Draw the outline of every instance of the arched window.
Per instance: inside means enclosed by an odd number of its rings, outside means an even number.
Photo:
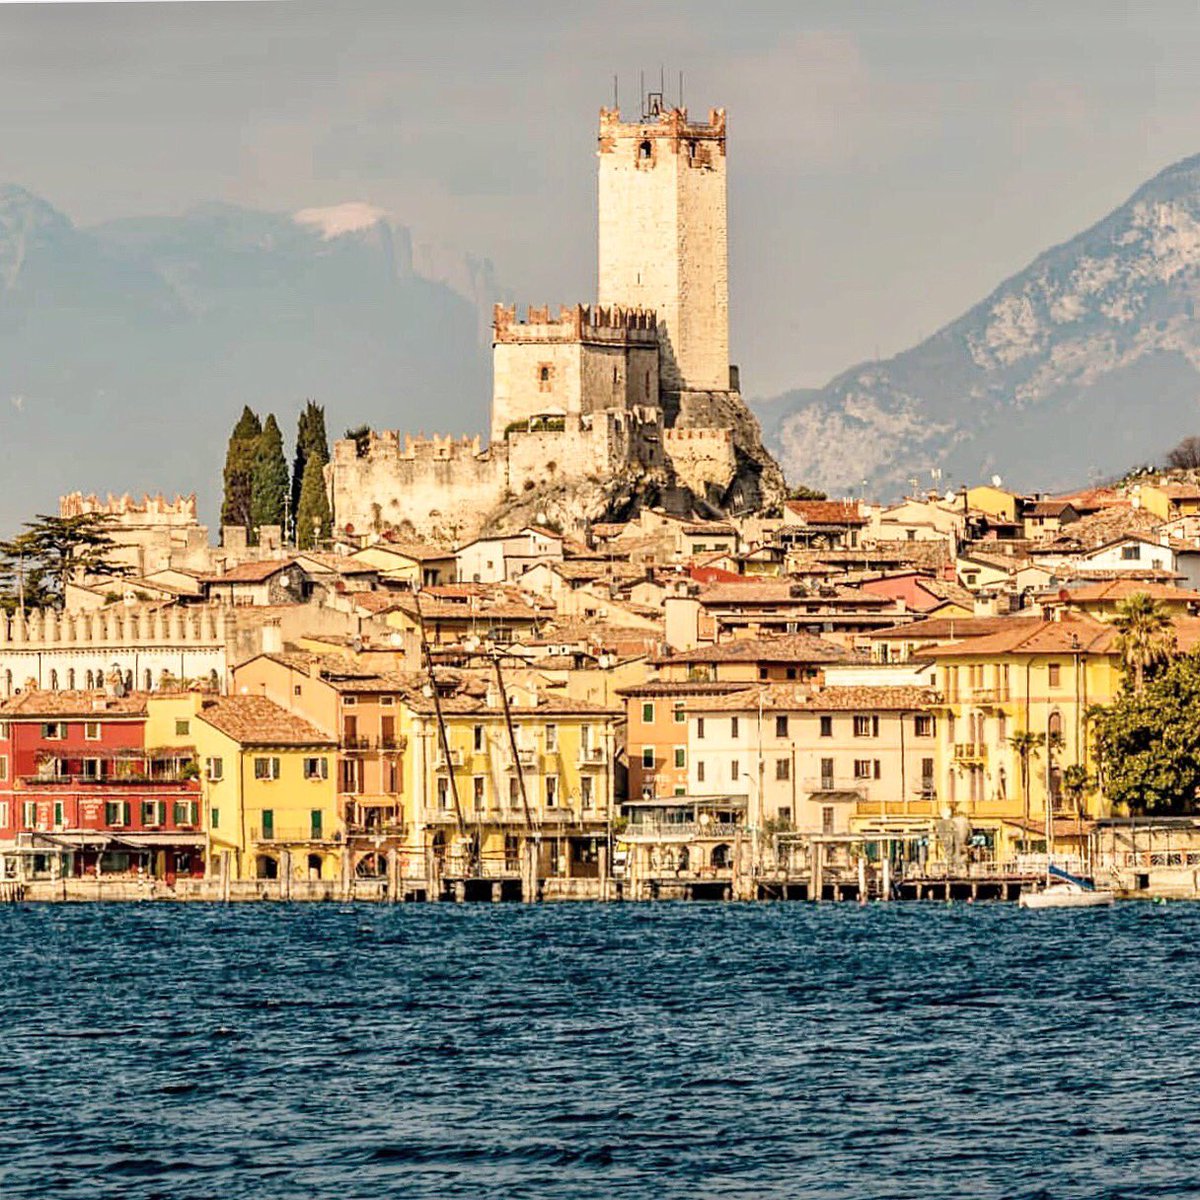
[[[640,143],[639,150],[639,157],[644,160],[649,160],[652,156],[652,143],[648,140],[644,140]]]
[[[74,691],[76,688],[76,673],[74,669],[70,668],[67,673],[67,684],[68,690]]]
[[[89,690],[93,689],[96,685],[95,684],[94,675],[92,669],[87,669],[85,676],[85,680],[86,688]]]
[[[147,693],[153,690],[153,681],[152,672],[149,668],[144,671],[144,689]]]
[[[53,669],[50,672],[50,689],[56,692],[59,688],[59,680],[57,670]]]
[[[1047,727],[1047,732],[1050,737],[1062,736],[1063,732],[1063,723],[1061,713],[1054,711],[1049,715]]]

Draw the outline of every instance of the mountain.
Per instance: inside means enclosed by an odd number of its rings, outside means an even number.
[[[1094,227],[1043,254],[971,310],[920,344],[886,361],[859,364],[820,389],[793,392],[756,405],[769,441],[790,479],[837,494],[860,490],[865,478],[869,495],[896,496],[909,489],[911,478],[928,485],[931,468],[940,468],[942,484],[973,483],[1000,472],[1008,485],[1022,489],[1067,487],[1157,458],[1183,435],[1200,431],[1200,326],[1195,319],[1200,290],[1200,155],[1170,166]]]
[[[486,427],[489,363],[480,321],[496,292],[488,264],[465,257],[444,267],[445,279],[427,278],[414,268],[410,232],[363,203],[279,215],[210,203],[178,217],[132,218],[81,229],[42,199],[16,186],[0,187],[0,537],[68,491],[199,491],[209,520],[215,519],[226,438],[243,404],[276,413],[288,437],[306,396],[326,405],[330,437],[359,422],[431,432],[428,413],[438,413],[437,432],[466,432]]]

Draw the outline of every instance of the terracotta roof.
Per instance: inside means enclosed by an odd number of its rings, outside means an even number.
[[[1107,654],[1115,653],[1115,644],[1118,634],[1114,627],[1087,617],[1065,617],[1057,621],[1009,618],[1010,626],[985,636],[969,639],[964,643],[928,647],[921,651],[921,657],[934,659],[967,656],[1001,656],[1011,654],[1069,654],[1074,653]]]
[[[1119,506],[1127,504],[1127,500],[1113,489],[1100,487],[1082,490],[1053,497],[1046,498],[1069,503],[1080,513],[1091,513],[1107,507]]]
[[[739,693],[747,687],[746,681],[689,681],[649,681],[639,684],[617,689],[618,695],[636,698],[644,698],[668,696],[704,696]]]
[[[703,701],[689,706],[689,711],[757,711],[761,704],[763,711],[776,712],[805,710],[815,712],[846,711],[909,711],[922,709],[938,697],[931,689],[911,686],[840,686],[813,688],[801,684],[775,683],[746,688],[726,698]]]
[[[398,609],[402,607],[398,600],[397,594],[374,591],[354,592],[346,598],[357,607],[377,615]]]
[[[335,746],[336,742],[309,723],[264,697],[251,695],[235,695],[204,703],[197,716],[206,723],[245,746]]]
[[[103,690],[79,690],[69,691],[29,690],[13,696],[0,704],[0,718],[7,719],[54,717],[79,717],[88,719],[146,717],[148,693],[134,692],[122,697],[111,697]]]
[[[262,561],[246,562],[229,569],[222,574],[212,574],[201,576],[201,581],[210,584],[235,583],[262,583],[292,566],[292,559]]]
[[[785,508],[803,518],[806,523],[812,525],[865,525],[868,519],[862,515],[857,501],[841,501],[791,500],[785,502]]]
[[[1078,513],[1079,511],[1070,500],[1060,499],[1047,499],[1035,503],[1026,508],[1024,515],[1029,516],[1058,517],[1068,508]]]
[[[867,592],[855,587],[821,584],[814,588],[789,578],[767,579],[756,577],[742,577],[744,582],[722,582],[709,585],[700,592],[698,599],[701,604],[709,607],[746,604],[776,604],[800,606],[815,604],[844,605],[858,605],[865,608],[883,608],[893,603],[891,598]]]
[[[928,640],[977,638],[994,633],[1009,627],[1010,622],[1017,620],[1031,621],[1037,619],[1031,614],[1027,616],[959,617],[935,617],[885,629],[867,632],[862,635],[866,640],[893,641],[898,640],[918,642]]]
[[[385,533],[385,540],[368,547],[367,551],[378,551],[389,552],[406,557],[418,562],[431,560],[450,559],[454,558],[454,552],[424,543],[388,537]]]
[[[1200,500],[1200,486],[1193,484],[1162,483],[1150,485],[1171,500]]]
[[[1058,591],[1052,590],[1044,594],[1043,603],[1070,603],[1112,601],[1119,601],[1139,594],[1146,595],[1153,600],[1162,600],[1177,603],[1200,603],[1200,592],[1193,591],[1162,583],[1141,581],[1124,578],[1116,578],[1108,580],[1090,583],[1082,587],[1066,589],[1066,598],[1060,597]]]
[[[1065,531],[1034,544],[1031,548],[1033,553],[1068,552],[1075,547],[1090,550],[1132,534],[1146,534],[1156,529],[1161,523],[1161,519],[1142,508],[1135,509],[1127,503],[1111,505],[1071,523]]]
[[[339,575],[361,575],[377,573],[381,568],[375,565],[356,560],[350,556],[316,551],[303,551],[298,558]]]
[[[765,663],[808,663],[841,662],[854,657],[841,646],[810,634],[797,633],[770,638],[746,638],[685,651],[680,651],[652,660],[653,664],[738,662]]]
[[[354,659],[336,654],[318,654],[298,652],[267,653],[261,657],[280,664],[300,673],[316,678],[339,691],[354,692],[397,692],[413,685],[418,676],[412,673],[382,671],[357,663]],[[314,666],[317,673],[313,677]]]

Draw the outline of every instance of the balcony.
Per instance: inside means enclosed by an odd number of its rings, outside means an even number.
[[[107,789],[120,788],[169,788],[173,790],[196,790],[195,786],[189,789],[188,784],[198,786],[197,776],[177,774],[154,776],[106,776],[100,777],[71,774],[59,774],[53,775],[36,774],[18,776],[20,786],[33,788],[58,787]]]
[[[464,756],[461,749],[451,748],[449,760],[451,766],[455,768],[462,768],[464,761]],[[441,750],[439,749],[435,757],[435,770],[442,771],[446,770],[447,765],[445,756]]]
[[[517,752],[517,759],[522,769],[534,769],[537,764],[537,752],[534,748],[518,747]],[[510,748],[505,760],[505,766],[507,770],[516,770],[516,765]]]
[[[279,824],[267,830],[252,826],[249,831],[251,843],[268,844],[276,843],[281,844],[315,842],[328,842],[334,840],[328,831],[314,831],[309,825],[287,825]]]
[[[1008,700],[1009,696],[1004,689],[996,688],[980,688],[969,689],[967,695],[972,703],[982,706],[993,706]]]
[[[988,758],[987,747],[984,743],[955,743],[953,749],[953,757],[956,762],[972,764],[979,764],[986,763]]]
[[[841,775],[823,776],[806,778],[800,781],[802,790],[811,794],[852,794],[860,799],[865,799],[865,789],[873,782],[882,784],[882,780]]]
[[[578,756],[578,766],[583,767],[601,767],[607,764],[607,754],[605,748],[601,746],[594,746],[590,747],[581,747]]]

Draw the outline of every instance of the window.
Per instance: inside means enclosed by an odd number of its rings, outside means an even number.
[[[484,732],[482,724],[473,726],[473,748],[476,753],[482,752],[484,747]]]
[[[775,777],[777,781],[786,781],[790,779],[790,760],[786,758],[778,758],[775,762]]]
[[[0,801],[0,828],[7,828],[9,824],[9,803],[6,801]]]
[[[352,695],[347,695],[343,697],[343,705],[347,707],[357,706],[357,697]]]
[[[865,715],[855,715],[853,730],[855,737],[879,737],[879,716]]]
[[[64,727],[62,723],[58,722],[49,722],[41,724],[41,736],[43,740],[61,740],[64,736]]]
[[[298,684],[293,686],[293,692],[294,696],[302,696],[302,686]]]
[[[705,782],[705,764],[703,760],[698,760],[696,764],[696,777],[698,782]]]
[[[111,826],[127,826],[129,822],[129,803],[125,801],[108,801],[105,805],[105,824]]]
[[[854,762],[854,778],[857,780],[872,778],[873,774],[872,760],[866,759],[856,759]]]
[[[655,765],[654,749],[650,746],[645,746],[642,751],[642,765],[644,769],[653,769]]]
[[[545,781],[546,785],[546,806],[551,808],[556,806],[558,802],[558,778],[555,776],[548,776]]]
[[[28,829],[35,828],[37,823],[37,809],[36,802],[32,801],[25,801],[23,804],[23,826]]]
[[[731,718],[731,737],[735,738],[735,739],[739,737],[739,718],[735,716]]]
[[[933,716],[929,714],[918,714],[915,719],[915,735],[922,738],[933,737],[935,733],[935,720]]]
[[[10,736],[9,722],[5,721],[0,721],[0,739],[6,739]]]
[[[388,695],[380,696],[380,702],[381,707],[394,707],[395,701],[395,697]]]
[[[731,780],[738,780],[740,776],[740,762],[735,759],[731,763]]]
[[[705,719],[702,717],[698,717],[696,723],[696,735],[697,739],[703,739],[705,735]]]
[[[61,799],[54,802],[54,813],[53,822],[56,827],[63,827],[65,824],[65,816],[64,803]]]
[[[198,821],[198,807],[196,802],[176,801],[173,806],[173,823],[177,826],[196,825]]]
[[[1136,561],[1140,559],[1140,544],[1135,543],[1124,545],[1121,550],[1121,559],[1127,561]]]
[[[186,719],[176,719],[175,724],[175,735],[181,737],[190,735],[190,720]]]
[[[303,776],[306,780],[324,780],[328,778],[328,759],[324,757],[311,757],[304,759]]]
[[[835,811],[832,806],[826,806],[822,808],[822,832],[826,834],[830,834],[834,832],[834,821]]]
[[[642,722],[648,724],[653,724],[655,719],[654,704],[650,702],[644,702],[642,706]]]
[[[674,723],[679,724],[684,723],[686,719],[686,713],[683,704],[678,704],[674,707],[673,714]]]
[[[440,810],[447,810],[450,806],[449,780],[445,777],[439,777],[437,780],[437,805]]]
[[[262,821],[262,835],[264,839],[273,839],[274,835],[274,817],[273,810],[263,810],[261,815]]]
[[[485,805],[485,780],[483,776],[473,776],[473,806],[475,811],[482,811]]]
[[[141,821],[143,826],[154,826],[163,824],[165,816],[164,807],[159,801],[142,801]]]
[[[99,741],[101,738],[101,726],[99,722],[84,722],[84,734],[85,740],[94,741]]]
[[[1005,713],[1002,711],[997,714],[997,740],[999,744],[1004,745],[1007,741],[1007,736],[1006,732],[1007,724],[1007,718]]]
[[[785,673],[786,679],[791,680],[795,680],[797,677],[796,667],[787,667]]]
[[[758,672],[758,678],[761,680],[767,680],[769,676],[768,668],[764,667],[759,667]]]
[[[220,826],[220,809],[215,807],[210,809],[210,827],[217,830]]]
[[[594,807],[594,779],[590,776],[583,776],[580,780],[580,793],[582,806],[586,809],[590,809]]]
[[[508,803],[510,808],[517,808],[520,804],[519,783],[517,778],[514,776],[509,778],[508,795]]]
[[[821,738],[831,738],[833,735],[833,718],[829,715],[824,715],[820,717],[819,732]]]
[[[556,724],[548,724],[545,728],[545,741],[547,753],[552,753],[558,751],[558,729]]]
[[[639,146],[639,158],[643,160],[649,160],[652,156],[652,143],[648,140],[643,140]]]
[[[1058,688],[1060,684],[1061,671],[1060,664],[1054,663],[1048,664],[1048,686],[1052,688]]]
[[[673,796],[680,797],[686,795],[686,788],[680,786],[676,786],[673,791]]]
[[[323,814],[321,810],[310,810],[310,838],[320,840],[323,836]]]
[[[686,765],[686,751],[684,747],[676,747],[674,750],[674,764],[677,769],[683,769]]]
[[[1047,725],[1047,733],[1050,738],[1060,738],[1063,734],[1063,721],[1061,713],[1054,711],[1049,715]]]
[[[788,737],[788,717],[785,715],[780,715],[775,717],[775,737]]]
[[[254,762],[254,776],[256,780],[271,781],[278,780],[280,776],[280,759],[276,757],[255,757]]]
[[[223,758],[219,757],[209,757],[205,759],[206,773],[209,780],[213,782],[220,782],[223,778]]]
[[[0,781],[6,781],[8,777],[8,760],[7,756],[0,756]]]

